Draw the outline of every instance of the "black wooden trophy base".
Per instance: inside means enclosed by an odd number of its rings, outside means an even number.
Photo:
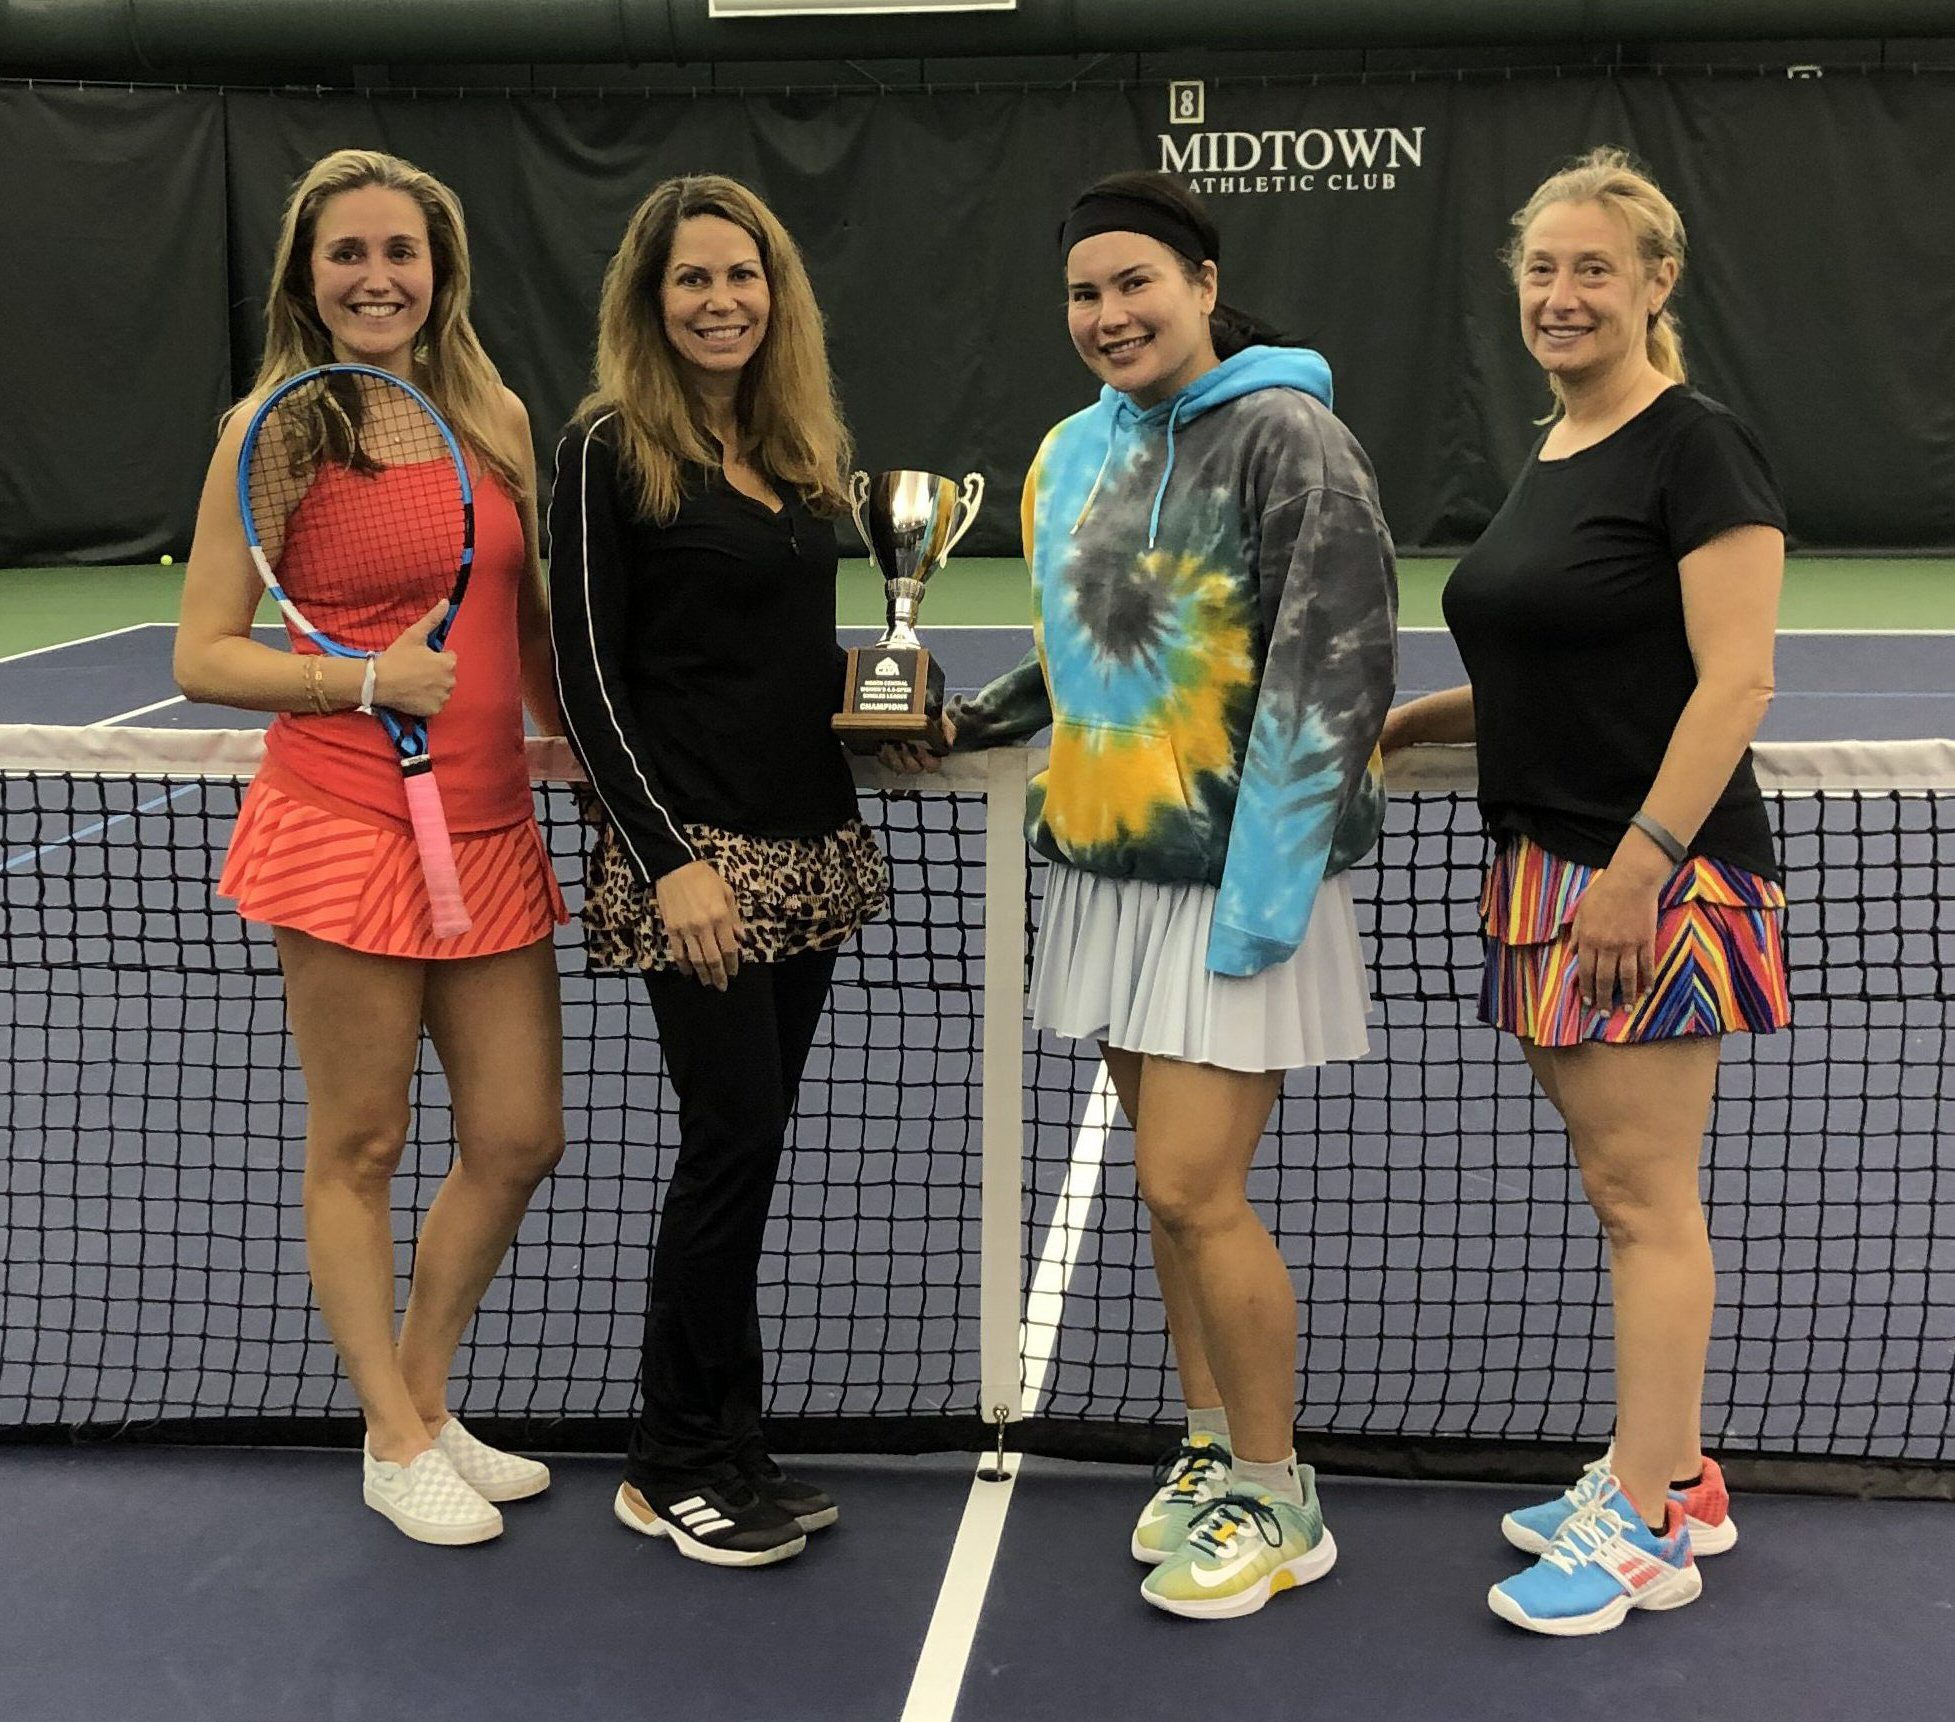
[[[842,710],[831,722],[849,751],[868,755],[889,742],[920,742],[939,752],[945,751],[941,721],[944,697],[944,673],[926,648],[912,646],[882,645],[848,649]]]

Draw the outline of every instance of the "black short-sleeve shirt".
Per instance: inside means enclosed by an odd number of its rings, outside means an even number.
[[[1603,440],[1560,460],[1541,460],[1538,445],[1498,514],[1453,572],[1443,594],[1444,613],[1472,682],[1482,811],[1493,836],[1526,835],[1557,855],[1591,866],[1606,866],[1652,784],[1697,677],[1685,629],[1679,563],[1720,533],[1750,523],[1785,529],[1783,506],[1765,456],[1750,430],[1718,403],[1678,385]],[[1771,830],[1747,751],[1689,849],[1775,880],[1779,877]]]

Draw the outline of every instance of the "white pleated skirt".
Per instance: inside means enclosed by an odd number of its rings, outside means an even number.
[[[1113,879],[1057,863],[1048,866],[1028,1007],[1035,1026],[1074,1038],[1093,1039],[1127,1050],[1243,1071],[1288,1070],[1362,1058],[1368,1053],[1369,987],[1347,876],[1332,877],[1321,886],[1303,942],[1288,960],[1245,978],[1209,973],[1205,960],[1217,892],[1213,886]]]

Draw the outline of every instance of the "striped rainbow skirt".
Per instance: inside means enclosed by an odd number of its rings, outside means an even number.
[[[1524,836],[1504,843],[1487,875],[1479,906],[1487,949],[1478,1009],[1481,1020],[1540,1045],[1558,1047],[1594,1042],[1629,1044],[1696,1035],[1774,1031],[1790,1023],[1790,1006],[1782,932],[1785,898],[1781,886],[1710,857],[1690,857],[1674,871],[1658,897],[1655,985],[1635,1006],[1586,1007],[1581,1003],[1571,925],[1576,908],[1598,870],[1558,857]]]
[[[408,826],[377,825],[291,797],[259,778],[246,792],[216,890],[246,919],[301,931],[324,941],[368,954],[422,960],[482,957],[525,947],[550,936],[569,917],[534,818],[484,833],[454,836],[453,847],[461,892],[473,924],[468,932],[446,938],[436,936],[415,842]]]

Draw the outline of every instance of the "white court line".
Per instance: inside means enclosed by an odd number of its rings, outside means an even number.
[[[1024,1367],[1022,1410],[1027,1417],[1037,1413],[1055,1350],[1067,1292],[1077,1264],[1081,1244],[1099,1188],[1107,1138],[1113,1126],[1117,1099],[1107,1067],[1100,1063],[1070,1157],[1065,1182],[1056,1201],[1041,1255],[1033,1276],[1021,1330],[1021,1355]]]
[[[188,703],[184,695],[174,695],[113,716],[91,721],[86,727],[102,727],[117,724],[161,710],[172,705]]]
[[[900,1722],[952,1722],[1023,1456],[1006,1452],[1003,1481],[974,1478]],[[1108,1070],[1102,1062],[1093,1083],[1028,1294],[1020,1344],[1024,1368],[1022,1410],[1027,1417],[1037,1412],[1056,1344],[1065,1299],[1100,1182],[1107,1138],[1113,1125],[1117,1100]],[[996,1461],[989,1453],[977,1463],[981,1473]]]
[[[1781,688],[1775,692],[1775,701],[1781,705],[1791,701],[1856,700],[1932,702],[1955,698],[1955,689],[1816,690]],[[1410,698],[1444,690],[1401,685],[1396,691],[1395,697]]]
[[[0,862],[0,871],[10,871],[27,866],[60,849],[76,845],[115,826],[132,821],[140,815],[155,811],[200,787],[200,782],[193,781],[180,784],[168,791],[140,804],[129,812],[112,815],[30,850],[24,850]]]
[[[147,622],[129,625],[10,654],[0,655],[0,664],[14,663],[33,657],[124,635],[151,627],[172,625],[163,623]]]
[[[952,1722],[1022,1459],[1021,1455],[1006,1453],[1006,1478],[1000,1482],[974,1478],[900,1722]],[[990,1464],[991,1454],[979,1466]]]

